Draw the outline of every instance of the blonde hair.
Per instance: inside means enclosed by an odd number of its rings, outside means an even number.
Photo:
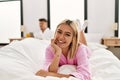
[[[71,44],[69,46],[70,52],[69,57],[70,59],[74,57],[76,53],[77,47],[78,49],[79,41],[79,36],[78,25],[76,21],[68,20],[70,19],[66,19],[62,21],[57,27],[58,28],[60,25],[65,24],[69,26],[70,26],[73,31],[73,36]],[[57,30],[58,29],[56,29],[56,30]]]

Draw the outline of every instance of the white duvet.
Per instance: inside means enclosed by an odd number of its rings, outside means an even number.
[[[15,41],[4,47],[0,48],[0,80],[77,80],[77,79],[72,77],[68,78],[61,78],[53,77],[49,76],[45,78],[44,77],[36,76],[35,74],[40,68],[41,70],[44,61],[45,49],[48,46],[49,42],[49,41],[35,39],[33,38],[27,38],[21,41]],[[92,45],[90,44],[89,46],[92,50],[93,52],[90,58],[90,66],[92,74],[92,80],[120,80],[120,76],[119,78],[120,72],[120,62],[111,52],[100,46],[96,45]],[[64,72],[68,72],[67,71],[65,66],[60,69],[60,70]],[[73,67],[68,67],[71,69],[73,69]]]

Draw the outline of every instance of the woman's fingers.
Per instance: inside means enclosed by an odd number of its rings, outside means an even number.
[[[57,54],[59,54],[55,52],[59,52],[60,55],[61,51],[61,48],[56,44],[55,39],[51,39],[51,45],[53,49],[53,51]]]
[[[46,77],[47,75],[47,71],[43,70],[39,70],[36,74],[37,76],[41,76]]]

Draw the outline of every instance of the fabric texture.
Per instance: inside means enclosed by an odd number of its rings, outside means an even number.
[[[36,32],[33,33],[33,36],[38,39],[45,40],[49,40],[53,38],[53,32],[48,28],[43,32],[40,30]]]
[[[50,41],[46,40],[41,40],[33,38],[27,38],[21,41],[14,41],[10,43],[11,44],[5,46],[1,48],[0,49],[0,80],[78,80],[78,79],[74,77],[64,78],[60,78],[49,76],[45,77],[37,76],[34,74],[39,70],[43,68],[43,63],[45,60],[45,50],[48,46],[50,43]],[[113,55],[113,53],[102,47],[99,47],[99,49],[93,50],[91,55],[89,59],[91,74],[92,79],[90,80],[120,80],[120,61],[117,57]],[[65,73],[64,72],[69,74],[69,69],[72,69],[73,72],[75,69],[75,67],[73,66],[61,66],[59,70],[59,72]],[[92,44],[94,45],[88,46],[89,48],[93,46],[95,47],[96,45]]]
[[[90,76],[89,63],[88,59],[89,59],[91,53],[90,49],[86,46],[82,44],[78,47],[78,49],[74,58],[73,59],[69,59],[67,56],[67,60],[63,54],[61,56],[59,64],[60,66],[68,64],[71,65],[76,65],[76,69],[77,71],[70,73],[72,75],[76,77],[77,78],[84,80],[90,80]],[[45,62],[47,63],[45,63],[46,69],[44,70],[48,70],[48,68],[50,64],[51,63],[53,58],[54,58],[54,53],[51,46],[49,45],[47,49],[46,50],[46,58]]]

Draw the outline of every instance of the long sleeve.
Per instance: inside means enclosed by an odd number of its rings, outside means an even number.
[[[86,47],[87,46],[81,45],[78,50],[76,55],[77,67],[77,71],[70,74],[82,80],[91,80],[91,73],[89,67],[89,61],[88,57],[91,53],[91,51]]]
[[[48,71],[48,69],[54,57],[54,54],[50,45],[46,48],[45,56],[45,60],[44,69]]]
[[[91,53],[91,51],[87,48],[88,47],[84,45],[80,45],[76,53],[76,55],[73,59],[65,58],[64,55],[62,55],[59,63],[60,66],[68,64],[73,65],[77,66],[76,67],[76,70],[78,71],[70,73],[71,75],[81,80],[91,80],[91,73],[89,67],[89,57]],[[51,46],[48,46],[47,50],[46,48],[46,54],[45,58],[46,56],[45,61],[45,65],[44,69],[48,71],[48,69],[54,57],[54,54],[52,50]]]

